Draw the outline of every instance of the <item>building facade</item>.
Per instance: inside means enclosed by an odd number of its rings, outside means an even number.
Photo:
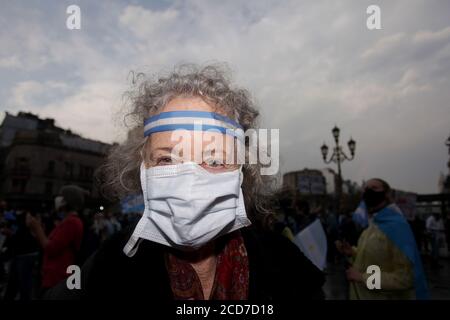
[[[310,169],[305,169],[297,171],[289,172],[283,175],[283,187],[287,189],[295,190],[301,194],[314,195],[325,195],[327,192],[326,187],[326,183],[325,178],[323,174],[320,170]]]
[[[31,113],[20,112],[15,116],[7,113],[0,127],[0,199],[4,199],[12,208],[28,208],[40,211],[50,210],[53,205],[53,200],[62,186],[69,184],[75,184],[90,192],[90,200],[94,201],[101,198],[97,187],[94,181],[94,172],[102,163],[111,145],[97,141],[84,138],[68,130],[56,127],[53,119],[42,119]]]

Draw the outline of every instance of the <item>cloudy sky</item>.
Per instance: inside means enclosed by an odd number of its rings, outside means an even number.
[[[183,62],[227,62],[233,71],[237,84],[251,90],[261,109],[263,127],[280,129],[281,172],[306,168],[323,168],[319,147],[325,141],[331,146],[331,129],[336,123],[340,128],[345,143],[351,136],[357,141],[356,160],[343,165],[343,176],[358,182],[374,176],[383,177],[397,188],[423,193],[436,192],[440,172],[446,172],[447,150],[444,144],[450,132],[450,1],[379,1],[303,1],[297,0],[273,1],[263,0],[229,1],[14,1],[0,0],[0,120],[6,112],[30,111],[44,117],[54,117],[59,125],[91,138],[108,142],[119,141],[123,136],[117,113],[123,103],[122,93],[129,88],[129,70],[159,73]],[[66,25],[66,7],[76,3],[81,9],[81,30],[67,30]],[[366,26],[366,9],[372,3],[381,7],[381,30],[368,30]]]

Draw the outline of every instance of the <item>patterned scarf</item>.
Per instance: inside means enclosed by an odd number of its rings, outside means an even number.
[[[247,253],[242,236],[238,230],[216,241],[216,247],[218,251],[216,254],[216,271],[210,297],[211,300],[246,300],[248,297],[249,275],[249,270]],[[175,300],[204,300],[202,287],[198,276],[194,269],[189,262],[178,257],[172,253],[166,253],[165,258],[166,268],[168,272],[172,291]]]

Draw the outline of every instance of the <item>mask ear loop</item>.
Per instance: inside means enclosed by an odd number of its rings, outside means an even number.
[[[129,257],[133,257],[138,250],[139,246],[143,239],[139,237],[140,233],[145,229],[145,225],[149,222],[148,221],[145,215],[145,208],[142,216],[137,225],[130,238],[124,247],[123,252]],[[145,175],[146,169],[144,160],[141,164],[140,171],[144,201],[144,205],[147,206],[145,199],[146,191],[146,187],[145,183],[146,183]]]
[[[141,218],[131,236],[127,242],[123,249],[124,254],[129,257],[133,257],[136,253],[139,247],[139,246],[143,239],[139,237],[140,233],[144,230],[147,220],[143,213]],[[145,176],[145,168],[146,170],[145,162],[144,149],[148,140],[147,141],[148,137],[143,145],[143,146],[139,151],[142,160],[140,168],[141,181],[143,173]],[[145,185],[142,185],[143,191],[143,196],[145,196]],[[142,182],[145,183],[145,178]],[[144,202],[145,204],[145,199]]]
[[[139,235],[144,228],[147,221],[144,216],[142,216],[132,235],[126,244],[123,249],[123,252],[129,257],[133,257],[137,251],[143,239],[139,237]]]
[[[244,178],[244,174],[243,169],[244,165],[240,165],[239,172],[240,170],[240,175],[239,173],[240,179],[240,186],[242,187],[243,182]]]

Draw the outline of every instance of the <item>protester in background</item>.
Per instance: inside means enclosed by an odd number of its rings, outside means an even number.
[[[129,227],[130,223],[129,215],[132,213],[128,213],[126,214],[122,214],[118,215],[118,221],[120,222],[121,228],[121,229],[125,229]]]
[[[83,224],[83,235],[80,249],[77,256],[76,264],[80,266],[99,248],[101,242],[100,237],[96,231],[94,225],[95,218],[98,216],[97,212],[91,210],[85,209],[80,217]]]
[[[329,206],[327,211],[326,218],[326,230],[328,245],[327,257],[328,261],[337,263],[337,258],[338,258],[335,246],[334,245],[335,241],[337,241],[339,236],[338,220],[332,206]]]
[[[31,215],[22,210],[18,210],[8,217],[10,223],[8,229],[4,231],[8,236],[4,244],[4,256],[10,258],[9,277],[3,300],[15,300],[19,293],[19,300],[23,300],[27,301],[32,299],[33,279],[33,269],[37,261],[38,256],[39,246],[36,240],[32,235],[26,225],[26,215]]]
[[[447,216],[445,224],[446,233],[446,237],[448,253],[450,254],[450,213],[448,213]]]
[[[55,198],[55,209],[64,217],[47,238],[41,223],[36,219],[28,214],[26,223],[32,233],[39,242],[43,250],[42,277],[42,282],[41,287],[45,290],[55,285],[67,277],[67,267],[74,264],[77,258],[77,254],[80,249],[83,235],[83,225],[79,215],[84,206],[86,192],[82,188],[72,185],[62,187],[59,196]]]
[[[6,219],[5,220],[6,202],[1,200],[0,201],[0,292],[3,292],[3,287],[2,286],[4,282],[6,277],[5,262],[5,258],[3,252],[5,251],[4,249],[4,245],[8,236],[8,231]]]
[[[106,239],[108,234],[106,228],[106,219],[103,213],[97,213],[94,217],[92,228],[95,234],[98,238],[100,243],[104,242]]]
[[[351,247],[348,243],[336,242],[337,249],[346,255],[354,257],[353,265],[347,271],[347,277],[350,282],[350,299],[428,299],[428,291],[420,257],[412,232],[407,221],[394,205],[392,200],[390,185],[381,179],[372,179],[367,182],[363,195],[363,199],[367,207],[369,218],[369,227],[361,234],[357,248]],[[377,265],[381,271],[381,288],[369,290],[367,286],[367,268],[372,265]]]
[[[108,211],[106,211],[105,216],[105,223],[106,237],[108,238],[110,237],[121,230],[121,226],[114,214]]]
[[[421,252],[424,248],[425,227],[425,223],[423,219],[421,219],[419,215],[414,215],[410,221],[409,222],[414,235],[419,252]]]
[[[310,205],[308,201],[303,199],[297,198],[294,201],[294,208],[296,212],[295,219],[297,232],[299,232],[303,229],[317,217],[311,215],[310,209]]]
[[[291,237],[289,234],[290,232],[293,236],[298,232],[295,217],[295,210],[293,207],[293,196],[291,193],[287,192],[287,193],[280,194],[278,198],[278,203],[279,207],[284,219],[284,224],[289,230],[290,231],[285,230],[285,235],[289,238]]]
[[[342,241],[348,242],[349,244],[353,246],[357,244],[359,234],[356,226],[354,222],[350,213],[345,213],[341,214],[341,221],[338,227],[338,238]]]
[[[439,213],[434,213],[428,217],[426,221],[426,229],[429,236],[430,237],[431,247],[432,267],[439,267],[439,249],[441,242],[445,241],[445,229],[443,220]]]
[[[275,214],[267,214],[265,218],[262,222],[268,229],[277,234],[283,235],[287,238],[292,241],[294,240],[294,236],[292,232],[289,227],[287,227],[285,223],[279,220]]]

